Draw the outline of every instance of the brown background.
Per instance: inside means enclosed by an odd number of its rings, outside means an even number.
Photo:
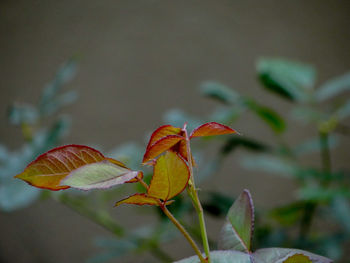
[[[161,124],[164,112],[171,108],[180,108],[192,114],[203,115],[211,111],[216,104],[199,96],[197,88],[203,80],[217,80],[280,110],[287,116],[290,105],[261,90],[256,80],[254,63],[259,56],[281,56],[311,63],[318,68],[320,82],[350,69],[350,1],[329,1],[325,0],[301,1],[225,1],[221,0],[183,1],[89,1],[56,1],[0,0],[0,141],[13,149],[21,144],[20,131],[8,125],[5,115],[7,106],[13,101],[35,103],[42,88],[53,76],[56,69],[68,58],[76,54],[81,57],[78,74],[69,87],[78,90],[80,97],[77,103],[64,111],[72,115],[74,121],[72,132],[65,142],[72,143],[99,145],[107,150],[123,142],[131,140],[143,142],[145,134]],[[55,202],[45,201],[11,214],[0,214],[0,261],[8,263],[35,263],[82,262],[94,253],[93,236],[109,236],[106,231]],[[245,187],[250,189],[257,204],[263,206],[281,204],[293,196],[293,186],[288,179],[243,170],[239,166],[237,153],[226,162],[223,171],[217,174],[218,180],[201,188],[219,190],[234,196]],[[242,133],[270,141],[273,135],[253,116],[248,116],[235,125]],[[308,127],[291,125],[286,138],[293,143],[316,133]],[[122,208],[114,213],[128,226],[137,226],[141,222],[132,217],[135,210],[131,208]],[[175,249],[170,253],[177,258],[193,254],[190,248],[181,240],[173,246],[167,246]],[[339,167],[347,166],[349,142],[334,152]],[[210,232],[214,239],[220,226],[209,218]],[[125,259],[119,262],[152,262],[152,258]],[[151,217],[145,215],[143,220],[151,222]]]

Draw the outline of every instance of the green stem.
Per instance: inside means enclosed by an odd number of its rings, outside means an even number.
[[[207,262],[203,257],[200,250],[199,249],[195,242],[183,226],[177,220],[166,207],[164,203],[163,205],[160,205],[160,207],[164,213],[172,222],[179,230],[184,236],[188,241],[198,256],[201,262]],[[149,187],[142,179],[138,179],[142,186],[144,186],[148,191]]]
[[[191,198],[196,211],[198,215],[200,228],[201,232],[203,247],[206,255],[207,261],[209,263],[211,262],[210,255],[210,251],[207,233],[206,230],[205,221],[204,216],[203,209],[199,200],[197,190],[195,186],[195,183],[193,173],[193,163],[191,150],[190,145],[190,139],[187,132],[186,125],[185,125],[183,129],[186,138],[186,142],[187,156],[189,169],[190,173],[190,177],[188,187],[188,191],[189,195]]]
[[[148,187],[147,183],[144,182],[143,179],[138,179],[139,183],[147,190],[149,189],[149,185]]]
[[[317,207],[317,203],[312,201],[306,201],[304,205],[304,210],[302,218],[301,217],[300,228],[299,241],[301,244],[299,245],[303,245],[303,244],[307,238],[307,236],[311,226],[312,220],[313,217]]]
[[[195,242],[192,238],[184,228],[171,213],[166,207],[165,205],[161,206],[160,207],[164,213],[172,222],[179,230],[184,236],[188,241],[192,247],[202,263],[206,263],[207,262],[202,255],[201,252]]]
[[[321,184],[325,187],[327,187],[330,181],[329,179],[331,171],[331,161],[329,145],[329,133],[320,131],[319,134],[321,152],[320,150],[321,157],[322,169],[325,175],[322,179]],[[311,226],[313,218],[317,208],[318,204],[312,201],[307,201],[305,204],[303,216],[301,220],[300,231],[300,241],[303,242],[306,238]]]
[[[322,167],[324,172],[328,174],[328,176],[331,171],[331,162],[329,146],[329,135],[328,133],[320,132],[320,136],[321,152]]]
[[[124,235],[124,231],[122,227],[115,223],[113,219],[107,214],[98,213],[94,210],[87,207],[81,202],[78,200],[73,199],[66,195],[61,195],[58,199],[60,202],[67,206],[81,215],[86,217],[97,224],[116,235],[116,236],[120,237]]]

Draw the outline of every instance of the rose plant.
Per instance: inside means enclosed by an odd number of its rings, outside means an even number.
[[[254,209],[252,199],[248,190],[244,190],[242,194],[238,197],[228,212],[226,223],[222,229],[219,244],[219,251],[210,251],[203,210],[195,183],[194,167],[196,163],[192,155],[190,141],[197,137],[202,137],[229,134],[239,134],[234,129],[216,122],[211,122],[198,126],[189,135],[186,124],[181,128],[170,125],[163,125],[152,133],[143,158],[143,164],[153,167],[153,174],[149,185],[144,181],[142,172],[129,169],[121,162],[112,158],[105,157],[102,153],[90,147],[81,145],[68,145],[55,148],[39,156],[25,168],[23,172],[15,176],[33,186],[54,191],[72,188],[82,190],[105,189],[127,183],[140,183],[144,188],[144,192],[134,194],[119,201],[114,205],[129,204],[158,206],[183,235],[191,246],[196,254],[195,256],[178,261],[183,263],[196,262],[221,262],[252,262],[256,263],[271,262],[291,263],[296,262],[304,263],[315,262],[333,262],[330,259],[297,249],[277,248],[270,248],[262,249],[252,252],[252,237],[254,225]],[[174,202],[174,198],[186,189],[198,216],[204,254],[184,227],[167,208]]]

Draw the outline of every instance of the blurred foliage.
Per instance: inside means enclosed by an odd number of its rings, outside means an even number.
[[[350,241],[350,191],[349,170],[334,170],[330,150],[337,147],[350,133],[350,128],[344,121],[350,116],[350,101],[346,96],[342,96],[350,87],[349,73],[329,81],[316,89],[316,71],[312,66],[282,59],[262,58],[257,63],[257,76],[263,88],[276,95],[278,99],[286,99],[293,107],[289,116],[304,125],[314,126],[318,133],[308,140],[292,145],[283,139],[288,130],[290,121],[283,118],[279,112],[256,98],[246,96],[222,84],[214,82],[205,82],[200,87],[201,94],[218,102],[218,107],[206,117],[199,117],[191,115],[182,110],[174,109],[165,114],[164,122],[180,127],[187,121],[189,130],[205,122],[212,121],[232,125],[249,111],[274,134],[276,139],[274,143],[270,145],[257,133],[239,136],[223,136],[216,139],[208,138],[201,139],[201,143],[193,145],[193,151],[197,166],[198,181],[210,180],[211,176],[219,172],[224,160],[238,149],[245,149],[248,153],[242,159],[242,165],[248,169],[267,172],[279,176],[285,176],[298,186],[295,200],[282,206],[267,210],[256,207],[255,233],[252,246],[256,248],[267,247],[296,247],[333,258],[339,262],[347,262],[344,258],[346,246]],[[9,152],[4,146],[0,146],[0,208],[4,211],[11,211],[26,206],[38,198],[40,191],[31,187],[27,187],[19,180],[13,180],[12,176],[24,169],[23,165],[32,161],[34,157],[58,144],[69,127],[67,118],[57,116],[57,111],[75,100],[76,94],[71,91],[62,94],[62,87],[73,77],[76,65],[74,60],[70,60],[58,72],[55,78],[44,90],[39,103],[35,105],[13,105],[9,111],[9,118],[11,123],[20,127],[26,142],[22,148],[14,152]],[[50,196],[107,229],[114,234],[114,238],[97,238],[96,245],[101,248],[101,253],[91,258],[88,263],[107,262],[131,254],[151,253],[158,262],[169,262],[173,260],[163,249],[163,244],[179,236],[160,212],[152,225],[130,230],[123,229],[110,213],[110,202],[123,194],[121,188],[87,195],[78,191],[69,191],[63,194],[59,192],[50,194],[43,190],[42,196]],[[140,167],[145,145],[134,142],[130,142],[119,146],[109,152],[108,156],[120,160],[132,169],[143,170],[147,183],[151,174],[147,167]],[[215,192],[202,191],[200,197],[206,213],[219,220],[226,216],[236,196]],[[180,195],[169,209],[197,240],[201,240],[199,226],[190,217],[194,212],[190,201]],[[305,165],[303,161],[307,155],[317,153],[321,156],[319,164],[312,166]],[[212,146],[212,142],[219,144],[218,152],[209,158],[206,149]],[[42,124],[44,119],[53,119],[53,124],[47,127]],[[210,239],[210,247],[215,249],[217,244]],[[159,210],[152,207],[151,212]]]
[[[58,112],[65,106],[74,102],[77,96],[76,91],[63,91],[63,87],[71,80],[75,73],[77,65],[74,58],[68,61],[59,69],[54,78],[43,90],[39,102],[35,105],[15,103],[8,108],[8,119],[11,124],[20,128],[22,132],[24,140],[23,146],[16,150],[11,151],[4,145],[0,145],[0,210],[9,212],[22,208],[30,204],[40,196],[41,191],[35,188],[29,187],[23,182],[19,180],[14,180],[13,176],[24,170],[26,164],[32,161],[37,156],[55,146],[59,143],[70,127],[70,120],[68,116],[58,115]]]
[[[338,262],[346,262],[345,257],[350,239],[349,229],[350,215],[350,170],[334,170],[336,160],[331,158],[331,149],[335,148],[344,140],[348,140],[350,133],[350,126],[346,125],[346,120],[350,115],[350,101],[349,96],[344,96],[350,89],[350,72],[329,81],[316,88],[316,71],[312,66],[298,62],[275,58],[260,58],[257,63],[257,72],[258,78],[263,88],[278,96],[277,98],[287,100],[292,107],[290,116],[294,126],[296,120],[302,126],[315,127],[317,134],[306,141],[291,145],[283,137],[288,131],[288,120],[283,118],[276,110],[264,105],[255,98],[248,97],[220,83],[212,82],[206,82],[200,87],[200,91],[203,95],[220,103],[215,111],[205,118],[196,118],[191,115],[191,121],[217,121],[235,127],[233,124],[247,112],[251,112],[275,134],[275,142],[271,145],[267,145],[265,140],[254,132],[246,136],[237,137],[229,136],[222,142],[215,163],[204,164],[220,168],[224,160],[237,149],[242,148],[251,152],[241,158],[240,162],[244,168],[286,177],[299,187],[296,191],[296,200],[283,206],[265,210],[258,209],[253,246],[258,248],[275,246],[286,247],[295,247],[308,250],[334,259]],[[205,200],[203,207],[211,214],[218,216],[225,214],[222,197],[218,198],[216,193],[212,193],[212,198]],[[304,165],[308,154],[318,154],[320,158],[320,163],[312,166]],[[176,122],[166,114],[165,122],[177,123],[185,121],[188,114],[182,112],[177,117]],[[228,199],[233,197],[224,197]]]

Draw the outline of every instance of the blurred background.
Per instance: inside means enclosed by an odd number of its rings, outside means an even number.
[[[79,95],[77,101],[60,111],[71,116],[71,130],[62,143],[88,144],[106,152],[128,141],[135,141],[144,146],[150,132],[165,122],[163,115],[171,109],[178,108],[192,115],[201,117],[209,113],[216,107],[217,103],[200,95],[198,88],[203,81],[213,80],[224,84],[271,107],[287,118],[291,102],[276,99],[274,95],[263,90],[257,80],[255,63],[261,56],[280,57],[306,62],[318,69],[317,85],[332,77],[342,74],[350,70],[350,1],[309,0],[283,1],[274,0],[254,1],[211,1],[207,0],[195,1],[128,1],[124,0],[114,1],[42,1],[0,0],[0,141],[12,151],[24,144],[20,127],[8,125],[7,112],[12,103],[38,103],[43,87],[53,79],[58,68],[71,57],[77,57],[78,69],[75,76],[63,89],[75,89]],[[108,232],[60,203],[48,199],[9,213],[0,212],[0,263],[32,263],[84,262],[97,251],[93,241],[96,236],[110,236]],[[221,170],[215,174],[215,180],[208,180],[200,187],[206,190],[219,191],[234,197],[245,188],[250,189],[256,205],[265,208],[284,204],[295,197],[295,185],[287,178],[243,169],[240,165],[239,152],[226,159]],[[147,208],[131,207],[121,207],[112,211],[114,217],[124,226],[132,228],[153,220],[153,216],[146,212]],[[267,143],[273,142],[274,134],[263,126],[253,115],[248,114],[234,124],[233,128],[250,137],[258,137]],[[284,138],[291,144],[317,134],[317,130],[309,126],[294,125],[290,122]],[[349,138],[332,152],[336,168],[349,169]],[[165,246],[166,250],[181,247],[181,256],[178,249],[169,252],[177,259],[193,254],[190,247],[180,239]],[[208,217],[209,233],[215,240],[221,227],[223,219],[218,223]],[[153,262],[151,256],[147,255],[141,259],[130,256],[124,259],[117,259],[110,262]],[[308,162],[316,164],[319,160],[318,155],[309,156]]]

